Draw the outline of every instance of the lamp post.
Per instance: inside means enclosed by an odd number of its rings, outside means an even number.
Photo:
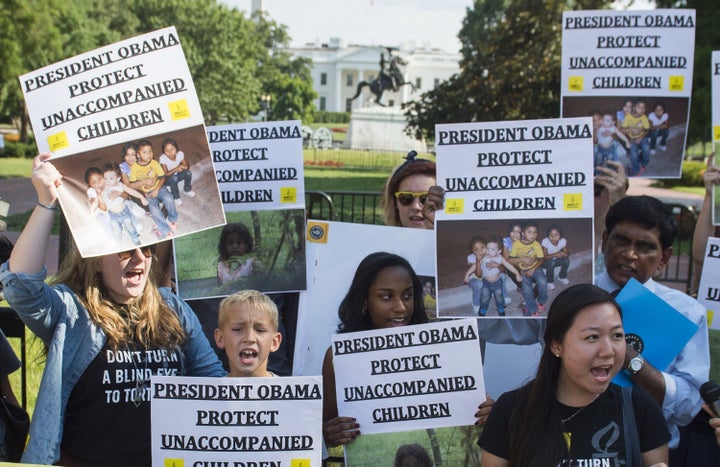
[[[262,96],[261,94],[262,107],[264,110],[264,116],[263,121],[267,122],[268,121],[268,117],[271,105],[271,95],[267,94],[263,94]]]

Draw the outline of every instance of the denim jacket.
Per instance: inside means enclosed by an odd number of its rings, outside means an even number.
[[[40,272],[31,274],[16,274],[9,271],[7,262],[0,266],[0,280],[3,284],[5,297],[23,321],[49,348],[30,428],[30,437],[22,459],[23,463],[52,464],[59,460],[65,409],[72,389],[89,364],[99,353],[106,341],[105,333],[90,319],[88,312],[70,289],[62,284],[50,286],[44,283],[47,272],[45,268]],[[166,288],[161,288],[160,292],[166,303],[177,313],[181,323],[187,334],[187,339],[182,348],[184,356],[184,374],[192,376],[225,376],[225,372],[205,336],[197,318],[188,305]]]

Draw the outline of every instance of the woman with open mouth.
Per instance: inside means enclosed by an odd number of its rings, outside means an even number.
[[[46,345],[47,357],[30,430],[30,438],[21,462],[37,464],[58,464],[66,466],[151,466],[150,403],[150,375],[224,376],[225,372],[203,333],[199,322],[189,306],[167,289],[156,286],[152,265],[156,245],[143,245],[134,249],[92,258],[82,258],[75,247],[71,250],[49,285],[44,282],[47,274],[44,262],[62,177],[49,160],[50,154],[35,157],[31,178],[38,197],[38,202],[8,261],[0,267],[0,276],[7,300],[25,323]]]
[[[611,295],[594,285],[578,284],[563,291],[553,301],[548,314],[543,351],[535,378],[520,388],[502,395],[494,405],[478,443],[482,449],[481,462],[482,467],[608,465],[667,466],[670,434],[660,409],[652,397],[636,385],[623,388],[610,382],[623,366],[626,347],[621,310]]]

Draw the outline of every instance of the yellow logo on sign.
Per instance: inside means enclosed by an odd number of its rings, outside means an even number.
[[[570,76],[568,82],[568,90],[572,92],[582,92],[584,88],[584,76]]]
[[[173,121],[178,120],[185,119],[190,117],[190,111],[186,99],[182,99],[177,101],[169,102],[168,105],[171,117]]]
[[[284,187],[280,189],[280,203],[295,203],[297,199],[297,189],[294,187]]]
[[[564,211],[582,210],[582,194],[578,193],[571,193],[563,195],[563,200]]]
[[[464,211],[464,199],[445,199],[445,212],[448,214],[462,214]]]
[[[61,131],[61,132],[48,136],[47,140],[50,151],[54,151],[68,147],[69,147],[69,142],[65,131]]]
[[[684,76],[670,76],[669,79],[669,90],[672,91],[683,91],[684,89]]]

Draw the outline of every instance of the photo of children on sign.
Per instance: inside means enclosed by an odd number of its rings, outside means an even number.
[[[565,97],[563,99],[563,116],[568,117],[592,116],[593,122],[593,144],[594,166],[605,165],[607,160],[620,161],[626,168],[626,173],[630,176],[655,177],[677,177],[682,163],[690,101],[687,97],[650,96],[638,97],[621,96]]]
[[[460,220],[442,223],[437,234],[442,241],[437,241],[439,317],[507,317],[511,318],[532,317],[545,317],[553,297],[571,283],[592,282],[592,220],[588,218],[530,218],[514,220]]]
[[[225,219],[203,126],[201,125],[90,151],[53,159],[53,163],[63,176],[63,211],[76,243],[84,256],[96,256],[148,244],[223,224]]]
[[[227,212],[227,225],[208,230],[179,239],[175,243],[175,263],[178,294],[185,299],[193,299],[225,296],[240,289],[254,289],[266,292],[278,292],[306,290],[305,238],[304,209],[289,210]]]

